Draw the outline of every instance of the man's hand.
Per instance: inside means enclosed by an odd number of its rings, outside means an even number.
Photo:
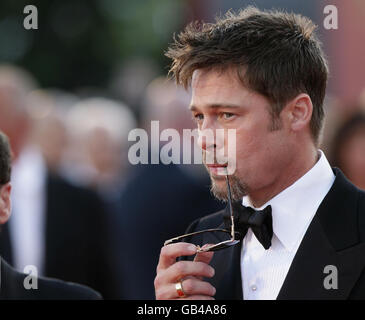
[[[214,270],[209,264],[213,256],[214,252],[205,252],[197,253],[197,249],[195,245],[181,242],[180,243],[172,244],[162,247],[157,268],[157,274],[154,282],[156,299],[160,300],[173,299],[178,299],[179,297],[175,286],[177,282],[182,281],[182,284],[186,297],[182,299],[198,300],[212,300],[216,290],[211,284],[202,280],[204,276],[210,278],[214,276]],[[196,254],[194,261],[182,261],[176,262],[176,258],[183,256],[190,256]]]

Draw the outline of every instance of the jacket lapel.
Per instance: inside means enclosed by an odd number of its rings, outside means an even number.
[[[216,273],[212,280],[211,279],[211,284],[217,289],[217,293],[215,298],[219,300],[223,299],[226,300],[243,300],[242,287],[241,272],[240,267],[240,263],[241,241],[240,243],[228,249],[221,250],[214,253],[214,257],[211,264],[214,269],[215,269]]]
[[[358,214],[357,203],[358,191],[344,176],[336,167],[334,171],[336,178],[334,184],[322,202],[306,233],[290,267],[288,273],[277,299],[347,299],[365,265],[365,244],[360,242],[358,231],[357,218]],[[325,266],[334,266],[337,270],[337,289],[325,288],[325,277],[336,276],[334,270],[326,271]]]
[[[219,300],[221,299],[228,300],[242,300],[242,286],[240,265],[241,245],[242,241],[240,243],[226,249],[215,251],[213,258],[210,264],[215,270],[215,276],[211,279],[205,279],[209,282],[217,289],[217,291],[215,298]],[[219,233],[206,233],[203,237],[201,242],[202,244],[211,243],[217,243],[228,239],[221,237]],[[225,209],[221,211],[219,216],[218,229],[225,229],[225,225],[222,221],[224,216],[228,214],[229,216],[228,206]]]

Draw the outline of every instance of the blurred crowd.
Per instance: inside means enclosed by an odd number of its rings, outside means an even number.
[[[38,274],[88,285],[97,290],[107,299],[154,299],[153,280],[160,250],[165,240],[184,232],[192,220],[219,209],[223,206],[211,196],[209,189],[209,178],[202,165],[157,164],[132,166],[128,160],[128,133],[134,128],[141,127],[148,131],[152,120],[160,120],[160,129],[174,128],[181,133],[184,128],[194,128],[187,106],[190,99],[190,94],[164,78],[156,78],[142,85],[138,109],[115,99],[89,92],[77,95],[59,90],[40,88],[31,74],[18,67],[10,65],[0,65],[0,128],[9,138],[13,155],[12,180],[12,215],[8,223],[3,226],[0,235],[0,255],[21,272],[27,264],[37,266]]]
[[[190,222],[197,218],[220,209],[224,205],[213,198],[209,190],[210,180],[202,165],[156,164],[132,166],[128,160],[128,134],[133,128],[140,127],[149,131],[151,121],[160,120],[160,130],[173,127],[180,133],[185,129],[194,127],[188,107],[190,94],[162,76],[142,81],[140,87],[132,86],[131,99],[126,102],[93,92],[76,94],[55,89],[39,88],[35,79],[26,71],[11,65],[0,65],[0,130],[9,136],[13,154],[12,185],[13,214],[9,221],[1,230],[0,249],[2,257],[22,272],[26,265],[35,265],[40,275],[86,284],[99,291],[107,299],[154,299],[153,280],[160,250],[165,240],[183,233]],[[327,118],[321,148],[325,151],[333,166],[339,167],[349,179],[360,188],[365,189],[365,93],[350,107],[332,99],[326,101]]]

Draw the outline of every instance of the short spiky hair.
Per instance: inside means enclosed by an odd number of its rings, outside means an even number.
[[[173,60],[170,73],[174,75],[178,83],[187,87],[190,83],[194,70],[202,68],[217,68],[224,69],[231,66],[237,67],[238,76],[242,83],[252,89],[266,97],[272,104],[271,115],[278,117],[285,104],[300,93],[307,93],[311,98],[313,105],[313,113],[311,121],[311,130],[314,141],[318,141],[324,118],[323,103],[326,87],[328,72],[328,66],[321,45],[314,32],[316,26],[307,18],[300,15],[278,11],[262,11],[254,7],[249,7],[236,14],[231,11],[221,18],[217,18],[216,23],[191,23],[181,32],[167,51],[166,56]]]

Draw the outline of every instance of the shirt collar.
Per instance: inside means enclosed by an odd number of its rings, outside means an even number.
[[[273,232],[287,250],[291,251],[295,249],[301,239],[306,231],[320,204],[330,189],[335,179],[335,176],[328,161],[323,152],[319,149],[320,157],[314,166],[295,182],[259,208],[254,208],[260,210],[271,204],[272,209],[273,223]],[[253,207],[247,195],[242,198],[242,205]]]

